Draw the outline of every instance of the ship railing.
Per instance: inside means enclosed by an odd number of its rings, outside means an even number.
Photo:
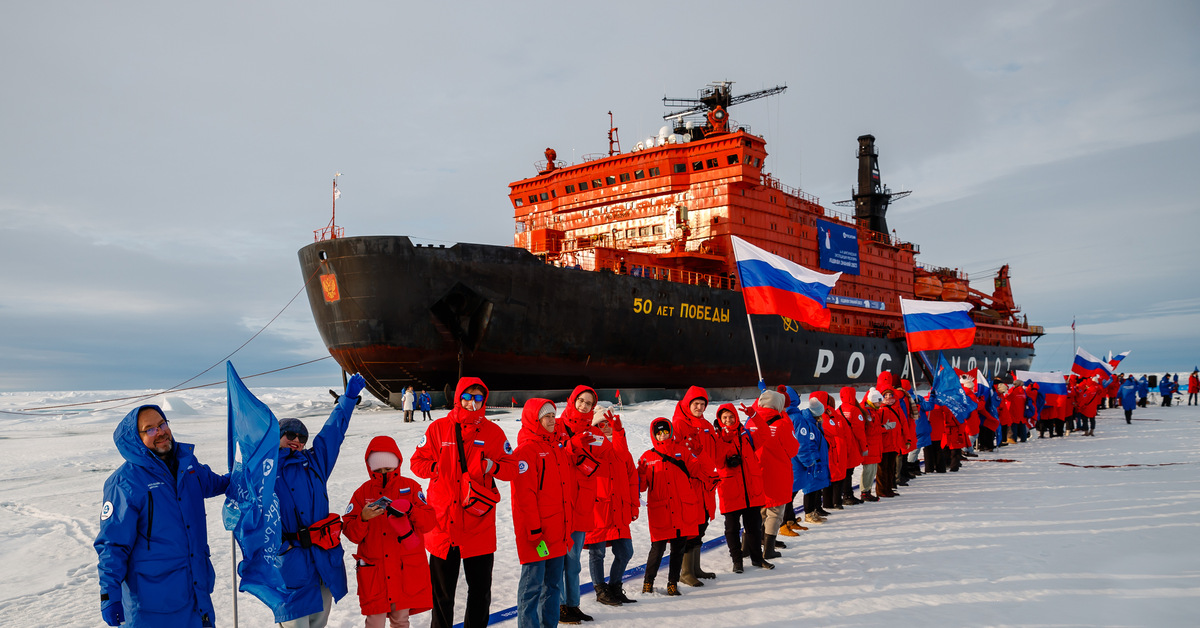
[[[821,207],[822,216],[835,218],[851,225],[857,224],[854,216],[850,214],[832,210],[826,207]]]
[[[869,240],[889,245],[901,249],[910,250],[917,253],[920,251],[919,246],[913,243],[903,241],[896,237],[891,235],[868,230],[863,230],[863,234]]]
[[[644,264],[631,265],[621,269],[622,263],[617,263],[612,271],[622,274],[627,274],[631,276],[655,279],[691,285],[697,285],[720,289],[734,289],[737,281],[733,278],[719,275]]]
[[[779,190],[783,192],[815,204],[819,205],[819,198],[800,189],[789,186],[784,184],[774,177],[765,173],[761,173],[761,182],[764,186]]]
[[[949,277],[965,281],[968,281],[968,275],[964,272],[957,269],[953,269],[946,267],[942,267],[919,263],[914,263],[915,268],[920,268],[938,276],[945,277]]]
[[[326,240],[334,239],[343,237],[344,231],[344,227],[332,226],[328,226],[314,231],[314,242],[318,242]]]

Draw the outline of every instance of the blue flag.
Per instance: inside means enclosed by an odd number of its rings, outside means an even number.
[[[939,353],[938,369],[935,375],[933,387],[935,394],[934,403],[947,409],[953,414],[957,422],[962,424],[978,406],[974,401],[969,398],[963,388],[955,371],[943,355]]]
[[[231,363],[227,362],[228,424],[228,453],[231,478],[223,513],[225,528],[233,532],[243,554],[237,570],[241,579],[239,590],[254,595],[278,614],[287,598],[287,589],[280,572],[281,560],[278,555],[282,532],[279,503],[275,491],[280,436],[278,422],[268,407],[255,397],[244,385]]]

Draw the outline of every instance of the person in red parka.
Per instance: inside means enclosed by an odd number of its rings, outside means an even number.
[[[754,420],[767,427],[756,431],[755,451],[759,458],[763,471],[764,506],[763,511],[764,528],[763,551],[764,558],[774,558],[780,556],[775,550],[775,542],[783,517],[784,506],[792,499],[792,471],[791,458],[799,452],[799,444],[793,432],[793,423],[784,413],[786,406],[786,398],[778,392],[767,390],[762,392],[755,406]]]
[[[651,421],[652,448],[641,455],[638,464],[639,492],[646,492],[646,505],[648,526],[652,543],[647,560],[642,593],[652,593],[660,562],[668,544],[670,548],[667,595],[679,596],[678,584],[687,542],[698,534],[698,526],[704,518],[704,509],[698,498],[693,482],[699,482],[709,487],[715,486],[716,478],[706,473],[696,456],[685,445],[675,440],[671,421],[661,417]]]
[[[559,621],[562,579],[565,557],[571,544],[572,520],[576,511],[571,507],[577,495],[575,469],[555,432],[556,409],[553,403],[545,399],[534,398],[527,401],[523,407],[517,447],[513,454],[518,470],[517,476],[510,484],[514,534],[521,571],[518,586],[518,628],[537,628],[556,625]]]
[[[426,502],[419,483],[402,475],[399,469],[403,458],[394,440],[387,436],[376,436],[369,444],[364,455],[370,478],[354,492],[343,520],[343,534],[358,546],[355,558],[358,595],[367,628],[383,628],[386,617],[393,628],[407,627],[411,615],[431,610],[432,602],[429,568],[422,536],[436,525],[434,511]]]
[[[1197,405],[1198,401],[1198,394],[1200,394],[1200,369],[1196,369],[1189,375],[1187,393],[1188,391],[1188,401],[1187,405]]]
[[[836,411],[830,395],[823,391],[816,391],[810,394],[809,398],[818,400],[826,410],[821,417],[821,430],[828,444],[829,450],[827,465],[831,482],[821,490],[822,505],[828,509],[844,509],[842,502],[842,489],[846,473],[847,461],[847,448],[846,435],[843,429],[844,420],[841,414]]]
[[[453,624],[454,599],[461,565],[466,577],[468,591],[463,626],[469,628],[486,626],[490,612],[492,570],[496,545],[495,506],[501,499],[494,480],[512,481],[517,476],[517,463],[511,456],[512,448],[502,428],[485,418],[487,388],[479,378],[465,377],[458,382],[454,397],[455,405],[448,415],[431,423],[410,460],[410,468],[417,477],[430,479],[427,496],[436,514],[436,526],[425,534],[425,543],[430,555],[430,568],[433,591],[433,608],[431,628],[450,628]]]
[[[630,524],[639,518],[640,510],[637,469],[628,447],[627,437],[619,416],[609,411],[593,418],[593,423],[611,442],[607,459],[602,467],[604,473],[596,477],[595,525],[585,538],[585,546],[589,551],[589,570],[599,603],[616,606],[637,602],[625,595],[622,585],[623,574],[633,554],[633,548]],[[607,547],[612,547],[613,560],[606,583],[604,567]]]
[[[872,414],[882,429],[882,447],[883,451],[879,470],[876,477],[877,496],[887,498],[899,496],[895,491],[897,476],[898,458],[903,447],[903,431],[902,424],[904,420],[902,408],[897,402],[896,392],[891,386],[890,373],[884,372],[879,375],[877,390],[883,398],[878,408],[872,410]]]
[[[1099,403],[1104,391],[1103,387],[1098,383],[1099,375],[1088,378],[1083,378],[1078,382],[1076,392],[1076,406],[1081,417],[1079,429],[1083,429],[1086,436],[1094,436],[1095,420]]]
[[[726,403],[719,407],[714,427],[717,431],[717,459],[720,481],[718,485],[720,511],[724,518],[726,543],[731,557],[733,573],[742,573],[744,569],[742,547],[746,547],[753,566],[773,570],[773,565],[763,558],[761,533],[762,523],[760,510],[765,503],[761,465],[754,450],[750,433],[741,423],[734,405]],[[741,537],[741,530],[744,526],[746,538],[744,546]]]
[[[708,473],[716,474],[716,447],[715,428],[703,417],[709,401],[705,388],[692,385],[675,407],[672,422],[676,440],[682,443],[698,458],[699,462]],[[703,586],[699,579],[715,579],[715,573],[703,571],[700,567],[700,553],[703,537],[709,524],[717,516],[715,490],[695,484],[700,502],[704,510],[704,518],[698,528],[698,534],[688,542],[685,552],[680,581],[690,586]]]
[[[839,390],[840,404],[836,411],[841,415],[841,420],[846,448],[846,476],[842,484],[843,505],[850,505],[860,504],[864,501],[854,496],[852,487],[853,469],[863,464],[867,451],[866,423],[864,413],[857,404],[856,393],[853,387],[847,386]]]
[[[612,443],[593,422],[595,418],[594,409],[599,396],[594,389],[580,384],[571,394],[556,428],[561,440],[565,442],[569,458],[576,467],[575,478],[578,494],[574,504],[575,510],[571,546],[565,558],[560,623],[576,624],[594,619],[580,610],[580,590],[581,554],[587,534],[595,528],[595,517],[597,478],[608,473],[605,467],[611,456]]]

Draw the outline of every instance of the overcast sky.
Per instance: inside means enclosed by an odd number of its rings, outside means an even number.
[[[1189,371],[1200,362],[1200,279],[1196,279],[1200,148],[1200,3],[1186,2],[628,2],[578,3],[182,2],[10,3],[0,24],[0,244],[7,260],[0,277],[0,390],[162,388],[187,380],[233,351],[280,311],[303,286],[296,254],[328,220],[331,176],[342,172],[339,220],[348,235],[404,234],[422,242],[512,244],[513,222],[507,183],[529,176],[548,145],[567,161],[607,150],[608,111],[612,110],[625,150],[662,126],[662,96],[691,97],[711,80],[733,80],[735,94],[786,83],[787,93],[734,107],[731,117],[767,138],[767,171],[829,203],[850,197],[858,134],[875,134],[885,183],[914,193],[892,206],[888,225],[921,248],[920,262],[966,269],[977,288],[991,292],[991,272],[1010,262],[1013,293],[1031,321],[1050,332],[1038,342],[1034,370],[1068,369],[1072,354],[1070,322],[1077,318],[1078,343],[1096,355],[1133,349],[1129,371]],[[233,359],[244,375],[326,356],[304,295]],[[337,364],[326,361],[256,380],[256,385],[340,384]],[[195,381],[220,381],[220,367]]]

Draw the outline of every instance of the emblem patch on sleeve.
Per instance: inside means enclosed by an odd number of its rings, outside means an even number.
[[[110,501],[105,501],[102,508],[101,519],[103,521],[108,519],[112,516],[114,509],[113,503]]]
[[[519,473],[523,474],[528,470],[529,466],[526,461],[522,460],[523,461],[519,461],[518,466]]]

